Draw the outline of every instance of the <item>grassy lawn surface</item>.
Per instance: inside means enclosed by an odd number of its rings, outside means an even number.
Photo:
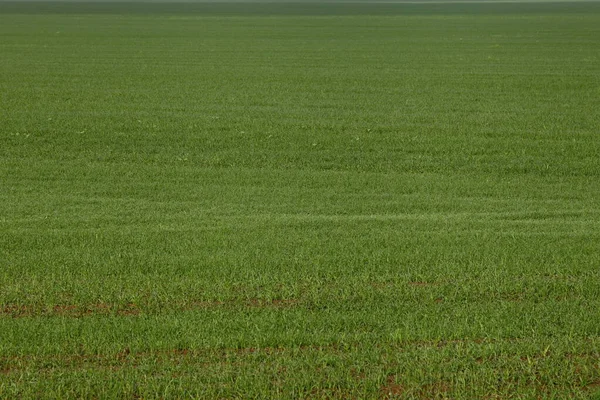
[[[600,3],[427,3],[423,4],[195,3],[182,4],[0,2],[0,398],[545,398],[593,398],[600,389]]]

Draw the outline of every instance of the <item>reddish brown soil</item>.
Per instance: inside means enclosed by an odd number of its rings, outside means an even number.
[[[600,380],[598,380],[587,384],[583,389],[586,391],[589,391],[595,393],[600,393]]]
[[[421,281],[416,281],[414,282],[409,282],[408,284],[411,286],[419,287],[428,286],[432,285],[432,283]]]
[[[386,382],[380,389],[381,398],[385,399],[389,399],[396,398],[402,395],[405,391],[404,387],[397,383],[397,378],[393,375],[387,376]]]

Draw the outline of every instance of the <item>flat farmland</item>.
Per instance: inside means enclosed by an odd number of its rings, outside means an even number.
[[[600,3],[106,3],[0,2],[0,398],[443,398],[588,399],[600,394]]]

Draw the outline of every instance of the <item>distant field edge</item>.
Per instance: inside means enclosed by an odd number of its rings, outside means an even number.
[[[535,1],[519,2],[508,0],[457,1],[447,0],[401,1],[327,1],[323,2],[309,1],[302,2],[298,1],[184,1],[172,2],[150,1],[129,1],[125,2],[109,1],[79,1],[75,0],[55,1],[0,1],[0,14],[187,14],[210,15],[348,15],[425,15],[496,14],[564,14],[600,12],[600,1]]]

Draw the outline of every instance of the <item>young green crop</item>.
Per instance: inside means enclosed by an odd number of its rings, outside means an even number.
[[[259,398],[590,398],[600,383],[599,341],[600,135],[599,55],[600,3],[260,4],[0,3],[0,293],[0,398],[142,397]]]

